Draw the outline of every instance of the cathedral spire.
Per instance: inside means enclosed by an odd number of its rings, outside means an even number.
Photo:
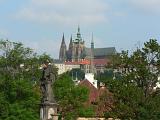
[[[72,45],[73,43],[72,38],[72,34],[70,38],[69,49],[72,49]]]
[[[66,59],[66,45],[65,41],[64,32],[63,35],[60,49],[59,58],[60,60],[65,61]]]
[[[91,73],[95,74],[94,73],[94,61],[93,63],[94,57],[94,45],[93,34],[92,32],[91,45],[91,60],[90,58],[91,68],[90,66],[91,71],[90,69]]]
[[[75,39],[79,42],[82,41],[80,30],[79,24],[78,26],[77,39]]]
[[[71,33],[70,42],[71,44],[72,42],[72,35]]]
[[[94,49],[94,44],[93,33],[92,34],[91,45],[91,49]]]
[[[80,33],[80,28],[78,24],[78,33]]]
[[[65,44],[64,32],[63,34],[61,46],[63,44]]]

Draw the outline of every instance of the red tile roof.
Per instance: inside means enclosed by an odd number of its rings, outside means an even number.
[[[72,62],[68,61],[64,62],[64,64],[69,65],[75,65],[86,64],[90,64],[90,61],[86,59],[83,59],[83,60],[76,62]]]
[[[99,95],[98,89],[93,86],[88,80],[83,80],[78,84],[86,87],[89,89],[89,103],[94,102],[95,102],[97,98]]]
[[[89,65],[90,64],[90,60],[86,59],[84,59],[78,62],[74,62],[66,61],[65,64],[68,65],[80,65],[78,64],[85,65]],[[93,62],[95,65],[107,65],[109,62],[109,60],[107,59],[94,59]]]
[[[66,65],[79,65],[79,62],[72,62],[68,61],[63,63]]]
[[[90,60],[85,59],[81,61],[80,64],[84,64],[85,66],[85,64],[89,65],[90,64]]]
[[[112,110],[114,102],[113,94],[110,92],[109,91],[106,87],[102,87],[98,89],[93,86],[88,80],[83,80],[78,84],[86,87],[89,89],[89,100],[83,104],[86,106],[90,106],[91,104],[95,104],[96,106],[94,108],[95,111],[97,116],[104,116],[104,113],[109,111]]]
[[[95,65],[107,65],[109,62],[109,60],[105,59],[94,59],[93,62]]]

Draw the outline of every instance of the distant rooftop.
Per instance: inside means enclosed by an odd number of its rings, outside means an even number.
[[[56,59],[55,61],[54,59],[54,64],[59,64],[72,65],[90,65],[90,60],[86,59],[80,60],[82,61],[76,62],[66,61],[64,62],[60,60]],[[93,64],[96,65],[107,65],[110,61],[106,59],[93,59]]]
[[[55,64],[63,64],[64,62],[63,61],[58,59],[54,59],[53,62]]]
[[[105,48],[94,48],[94,56],[108,56],[113,55],[117,52],[116,51],[115,47],[109,47]],[[89,56],[90,56],[91,52],[91,48],[85,48],[86,55]]]

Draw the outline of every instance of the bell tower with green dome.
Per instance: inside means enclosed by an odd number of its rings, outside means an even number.
[[[84,54],[85,47],[85,43],[81,36],[80,29],[79,25],[78,27],[78,31],[77,32],[76,37],[73,41],[71,36],[69,47],[68,54],[68,60],[73,62],[77,62],[82,60],[84,57],[83,53]]]
[[[75,39],[75,40],[72,41],[73,46],[72,53],[71,57],[72,55],[71,60],[72,61],[75,62],[73,61],[77,62],[83,59],[83,55],[85,47],[85,43],[83,39],[82,41],[81,33],[80,32],[80,28],[78,25],[78,30],[77,35]]]

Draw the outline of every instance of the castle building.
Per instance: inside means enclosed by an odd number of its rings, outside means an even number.
[[[84,59],[85,55],[84,57],[85,48],[85,44],[83,43],[85,43],[82,39],[80,31],[80,29],[78,26],[78,30],[77,35],[75,40],[72,40],[72,36],[71,36],[68,50],[66,50],[66,45],[64,39],[64,35],[63,35],[61,44],[60,51],[59,59],[65,61],[72,61],[70,62],[81,61],[79,60]]]
[[[91,45],[90,47],[86,47],[85,45],[85,41],[82,38],[80,31],[80,27],[78,27],[78,31],[77,32],[76,37],[74,40],[71,35],[69,46],[67,50],[67,44],[66,46],[64,34],[63,35],[61,44],[60,49],[59,56],[59,60],[63,62],[65,64],[69,62],[71,62],[68,64],[74,64],[76,63],[80,65],[82,69],[83,69],[88,73],[92,73],[103,72],[105,68],[105,66],[109,63],[109,59],[112,55],[116,54],[116,50],[115,47],[97,48],[96,49],[94,43],[93,39],[93,35],[92,33]],[[84,62],[84,60],[86,61],[87,59],[88,63]]]

